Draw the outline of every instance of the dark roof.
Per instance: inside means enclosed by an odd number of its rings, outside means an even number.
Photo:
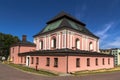
[[[66,12],[62,12],[60,13],[52,19],[49,21],[47,23],[46,27],[41,31],[35,35],[34,36],[34,37],[40,35],[48,33],[52,31],[59,30],[63,28],[69,28],[78,32],[91,36],[96,38],[100,38],[96,36],[85,27],[85,24],[76,19],[69,14],[65,13]]]
[[[20,56],[28,56],[26,55],[33,56],[68,56],[66,55],[71,56],[88,56],[93,57],[91,56],[102,57],[113,57],[113,55],[108,54],[104,54],[96,52],[93,52],[81,50],[74,50],[66,48],[65,49],[61,49],[49,50],[44,50],[34,51],[22,53],[17,54]]]
[[[14,44],[10,45],[13,46],[29,46],[33,47],[37,46],[33,43],[28,41],[22,41],[18,42]]]
[[[61,19],[65,17],[74,21],[81,24],[81,25],[85,26],[86,25],[82,22],[78,20],[71,15],[63,11],[61,12],[57,15],[47,22],[47,24],[49,24],[57,20]]]

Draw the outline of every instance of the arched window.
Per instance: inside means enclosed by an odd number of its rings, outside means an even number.
[[[43,49],[43,40],[40,40],[40,49]]]
[[[75,41],[75,47],[78,49],[80,49],[80,40],[77,38]]]
[[[91,41],[89,44],[89,50],[92,51],[93,49],[93,45]]]
[[[51,46],[52,48],[56,48],[56,38],[52,38],[51,42]]]

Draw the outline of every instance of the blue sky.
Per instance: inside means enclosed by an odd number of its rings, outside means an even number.
[[[33,38],[32,36],[37,33],[44,27],[45,27],[47,21],[49,20],[57,14],[62,11],[69,13],[74,16],[79,20],[83,22],[87,25],[86,27],[92,32],[98,36],[100,37],[100,48],[120,48],[120,0],[0,0],[0,32],[7,33],[17,36],[19,36],[21,40],[21,36],[24,34],[26,34],[28,36],[28,40],[32,42]]]

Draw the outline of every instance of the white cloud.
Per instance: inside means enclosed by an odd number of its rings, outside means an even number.
[[[104,25],[105,29],[97,32],[96,34],[101,37],[102,36],[103,38],[104,34],[106,37],[105,33],[106,34],[108,30],[112,27],[114,23],[112,22],[109,23]]]
[[[111,22],[107,24],[106,24],[102,27],[106,27],[104,29],[97,32],[96,33],[98,37],[99,35],[100,39],[100,44],[101,46],[99,47],[104,48],[119,48],[120,46],[120,36],[117,36],[120,34],[117,32],[113,34],[114,33],[111,34],[107,32],[109,31],[116,28],[120,22],[120,21],[115,21],[117,22]]]
[[[114,24],[115,23],[111,22],[107,24],[106,24],[102,27],[104,27],[104,29],[97,32],[96,31],[96,35],[100,37],[100,42],[101,44],[106,41],[104,40],[109,37],[109,34],[107,32],[111,29]]]

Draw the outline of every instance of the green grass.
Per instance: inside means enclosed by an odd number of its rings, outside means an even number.
[[[37,70],[37,71],[33,68],[25,67],[27,66],[20,65],[9,63],[4,63],[10,66],[14,67],[23,71],[34,73],[36,73],[41,75],[52,76],[57,76],[59,75],[48,71],[41,70]]]
[[[73,73],[73,75],[78,76],[88,75],[93,74],[97,74],[104,73],[115,72],[120,71],[120,67],[114,67],[116,68],[107,69],[103,69],[95,70],[87,71],[89,70],[84,71],[80,71]]]

